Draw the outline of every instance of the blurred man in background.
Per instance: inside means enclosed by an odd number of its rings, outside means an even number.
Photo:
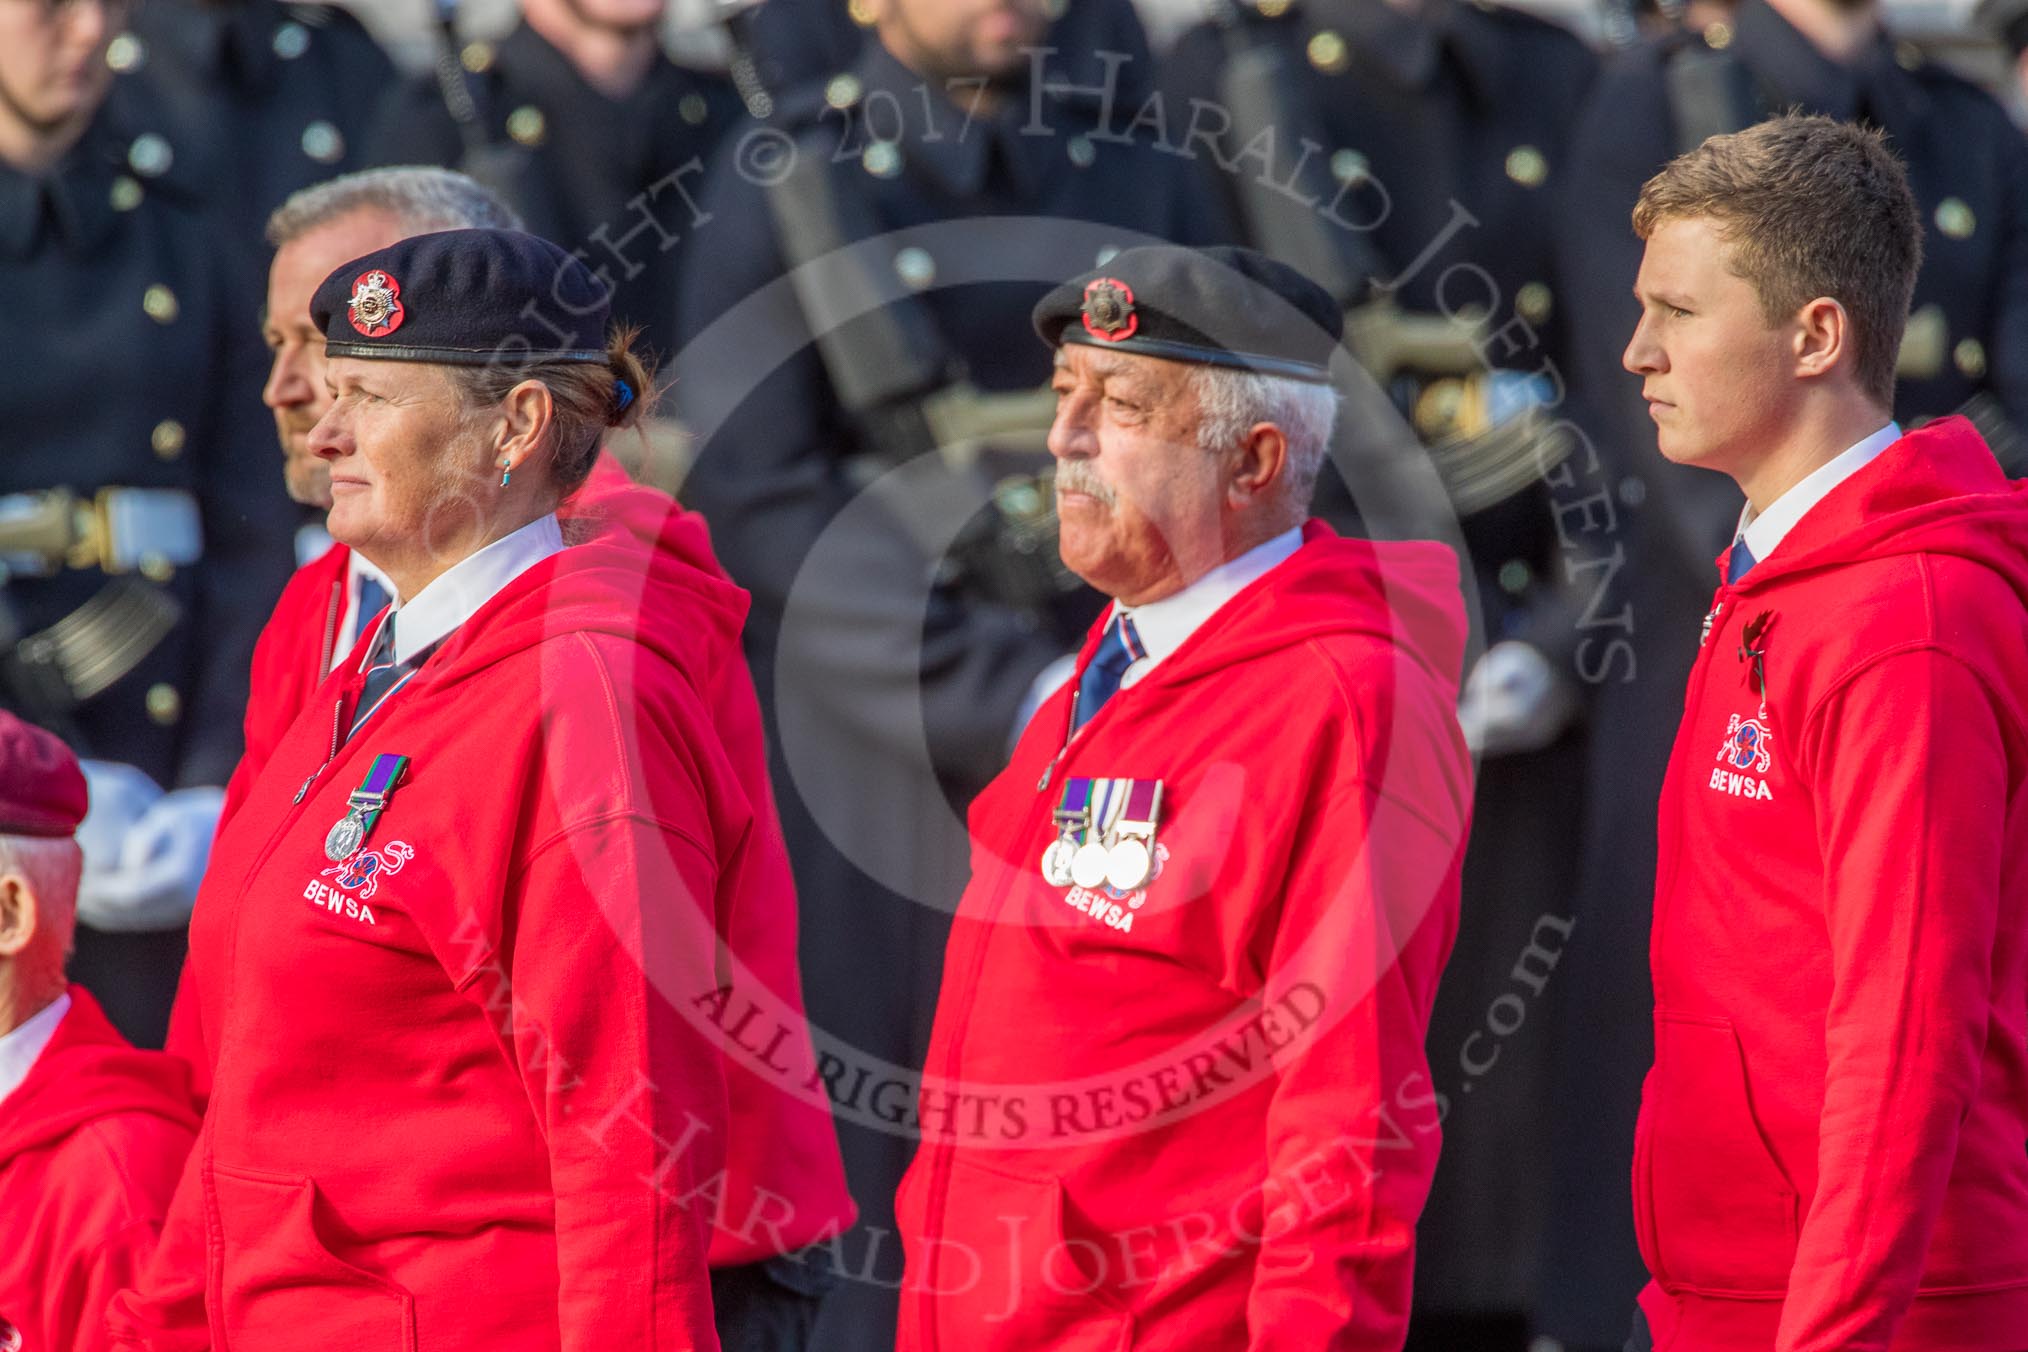
[[[847,1168],[863,1223],[840,1246],[850,1278],[825,1300],[819,1347],[891,1348],[899,1274],[890,1199],[913,1146],[899,1120],[881,1120],[926,1045],[949,911],[962,888],[969,850],[956,812],[998,770],[1034,703],[1058,683],[1096,602],[1056,559],[1043,441],[1050,419],[1047,352],[1013,336],[1047,285],[1147,236],[1208,243],[1221,229],[1195,164],[1132,137],[1102,137],[1102,115],[1116,134],[1130,114],[1030,51],[1049,23],[1043,0],[879,0],[873,33],[854,69],[784,102],[771,129],[780,160],[723,154],[711,174],[696,243],[712,260],[684,277],[675,399],[701,445],[683,494],[708,520],[728,571],[754,595],[745,642],[772,735],[773,772],[802,901],[803,964],[812,1025],[868,1063],[830,1068]]]
[[[501,40],[458,43],[445,28],[436,70],[406,87],[374,153],[378,163],[433,163],[462,170],[511,203],[532,231],[576,251],[613,288],[615,317],[643,328],[647,347],[664,360],[674,351],[675,292],[698,214],[705,164],[717,143],[745,117],[739,98],[723,76],[673,63],[660,44],[666,0],[524,0],[519,23]]]
[[[148,107],[109,102],[108,50],[130,9],[122,0],[6,0],[0,7],[0,291],[15,331],[0,379],[0,426],[7,428],[0,487],[0,704],[58,732],[86,757],[94,808],[80,835],[86,856],[73,975],[100,993],[112,1023],[134,1042],[160,1046],[184,941],[181,933],[205,860],[223,785],[237,757],[252,641],[287,572],[290,513],[271,472],[264,429],[238,412],[252,406],[262,363],[246,321],[259,302],[229,241],[229,215]]]

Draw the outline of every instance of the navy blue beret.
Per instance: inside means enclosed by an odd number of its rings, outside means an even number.
[[[1154,244],[1123,251],[1098,268],[1053,288],[1036,306],[1031,317],[1036,331],[1051,346],[1075,342],[1178,361],[1231,367],[1315,382],[1328,382],[1330,362],[1343,331],[1343,313],[1328,292],[1295,269],[1250,249],[1225,247],[1199,249]]]
[[[518,231],[463,229],[414,236],[341,265],[320,284],[310,304],[313,321],[327,339],[326,355],[465,365],[526,364],[548,361],[605,362],[610,306],[608,288],[581,262],[547,239]]]

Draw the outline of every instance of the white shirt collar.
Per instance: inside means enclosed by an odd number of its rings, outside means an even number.
[[[58,996],[56,1000],[0,1038],[0,1103],[4,1101],[20,1087],[54,1035],[60,1022],[71,1007],[71,997],[67,991]]]
[[[1128,615],[1147,654],[1130,665],[1121,678],[1122,688],[1134,684],[1179,647],[1228,601],[1296,552],[1303,542],[1301,528],[1293,528],[1214,568],[1172,596],[1131,608],[1115,602],[1112,613]]]
[[[1892,420],[1883,427],[1830,460],[1779,496],[1765,512],[1755,513],[1750,503],[1743,509],[1737,534],[1743,535],[1754,561],[1765,561],[1797,523],[1830,492],[1892,445],[1903,434],[1898,424]]]
[[[558,518],[552,512],[489,544],[452,566],[409,601],[396,597],[389,613],[400,616],[395,631],[395,661],[402,665],[455,630],[523,572],[564,549]]]

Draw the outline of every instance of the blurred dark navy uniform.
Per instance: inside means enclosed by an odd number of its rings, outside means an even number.
[[[1577,36],[1546,20],[1489,3],[1433,0],[1412,13],[1380,0],[1260,0],[1223,6],[1177,41],[1164,83],[1171,120],[1185,122],[1193,98],[1213,104],[1232,122],[1218,142],[1237,168],[1219,177],[1254,245],[1303,266],[1306,242],[1284,231],[1321,231],[1355,257],[1345,275],[1369,269],[1402,315],[1429,322],[1474,306],[1488,315],[1478,340],[1455,328],[1446,353],[1407,352],[1407,328],[1367,364],[1420,435],[1438,444],[1478,406],[1522,397],[1552,404],[1568,374],[1571,326],[1553,274],[1558,204],[1570,136],[1597,63]],[[1429,1052],[1437,1089],[1450,1097],[1443,1156],[1418,1233],[1416,1338],[1436,1336],[1428,1315],[1517,1315],[1530,1301],[1543,1214],[1545,1019],[1499,1045],[1497,1071],[1485,1064],[1487,1036],[1467,1045],[1493,1000],[1515,990],[1515,961],[1536,939],[1553,946],[1569,909],[1582,761],[1581,735],[1567,732],[1545,748],[1489,757],[1481,763],[1459,936],[1433,1016]],[[1497,439],[1469,475],[1446,475],[1478,585],[1483,644],[1519,638],[1547,651],[1574,692],[1580,599],[1568,584],[1551,487],[1531,445],[1515,441],[1502,474]],[[1319,205],[1290,217],[1261,178],[1287,185],[1306,169]],[[1327,470],[1317,510],[1353,525],[1342,482]],[[1277,168],[1267,175],[1247,152],[1269,128]],[[1354,416],[1346,430],[1355,443],[1372,439]]]
[[[162,786],[223,785],[237,760],[252,643],[289,571],[293,516],[276,475],[271,425],[258,409],[264,357],[253,321],[259,300],[219,247],[220,226],[164,133],[115,100],[50,171],[34,175],[0,163],[0,309],[11,329],[0,381],[0,702],[63,735],[82,756],[135,765]],[[72,974],[92,985],[123,1034],[159,1047],[181,958],[182,930],[108,935],[81,926]],[[21,534],[29,521],[43,523],[34,540]]]
[[[1049,286],[1149,237],[1212,243],[1220,226],[1189,160],[1098,135],[1102,96],[1062,91],[1070,77],[1010,88],[997,111],[980,112],[902,65],[876,40],[850,72],[783,104],[774,123],[731,147],[713,171],[697,243],[713,262],[685,276],[675,399],[702,447],[683,494],[710,522],[722,562],[754,596],[746,643],[774,743],[774,776],[803,908],[802,961],[811,1025],[892,1071],[831,1065],[848,1175],[862,1218],[842,1247],[848,1276],[824,1302],[816,1346],[873,1349],[893,1346],[900,1255],[893,1242],[892,1193],[915,1146],[902,1121],[915,1094],[895,1077],[919,1067],[930,1027],[949,915],[969,870],[962,806],[1002,767],[1031,685],[1097,609],[1088,591],[1039,597],[994,583],[991,560],[967,565],[926,537],[1005,517],[964,494],[932,449],[946,398],[984,408],[997,396],[1028,396],[1021,426],[1037,458],[1052,411],[1049,351],[1027,339],[1027,313]],[[1043,589],[1059,566],[1053,538],[994,526],[1002,562],[1028,547]],[[1052,501],[1010,474],[1013,511]],[[784,277],[792,260],[830,258],[831,264]]]
[[[366,150],[397,86],[395,68],[360,22],[340,5],[269,0],[148,0],[136,8],[130,32],[115,41],[107,59],[170,128],[194,178],[208,184],[234,207],[236,225],[258,237],[268,216],[291,192],[350,170],[369,167]]]
[[[767,0],[737,17],[733,27],[763,86],[778,98],[853,68],[872,39],[869,27],[859,20],[860,8],[843,0]],[[1059,0],[1043,45],[1055,48],[1056,68],[1078,83],[1094,83],[1103,77],[1106,62],[1100,53],[1119,53],[1128,58],[1118,69],[1142,91],[1154,80],[1148,39],[1131,0]]]
[[[1925,222],[1924,256],[1903,351],[1893,412],[1905,427],[1955,410],[1970,414],[2012,472],[2020,472],[2020,421],[2028,416],[2028,148],[1995,99],[1906,46],[1881,35],[1848,64],[1834,63],[1762,0],[1743,0],[1731,21],[1632,50],[1603,73],[1572,150],[1561,272],[1578,343],[1575,379],[1625,529],[1624,552],[1599,611],[1629,616],[1621,658],[1596,694],[1585,854],[1576,938],[1558,978],[1572,1003],[1555,1100],[1561,1110],[1554,1261],[1543,1274],[1542,1331],[1577,1347],[1618,1347],[1625,1334],[1625,1310],[1644,1280],[1626,1191],[1598,1183],[1629,1176],[1642,1077],[1653,1059],[1647,953],[1655,862],[1654,811],[1719,553],[1736,529],[1742,497],[1725,475],[1670,465],[1661,458],[1636,378],[1620,366],[1639,313],[1631,291],[1643,250],[1628,221],[1642,183],[1675,154],[1789,106],[1878,125],[1904,161]]]
[[[522,215],[528,230],[570,248],[614,287],[614,318],[644,327],[647,345],[664,359],[673,351],[675,290],[697,214],[706,164],[718,142],[745,116],[739,99],[725,78],[657,57],[637,88],[623,98],[610,97],[592,86],[553,44],[524,21],[500,41],[463,43],[454,66],[406,86],[375,155],[378,162],[433,163],[465,171],[502,195]]]

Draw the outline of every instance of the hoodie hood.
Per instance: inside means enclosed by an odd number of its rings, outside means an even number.
[[[179,1059],[163,1053],[135,1049],[121,1038],[84,987],[69,987],[72,1004],[28,1076],[14,1093],[0,1103],[0,1166],[24,1153],[49,1146],[87,1124],[116,1114],[145,1113],[176,1123],[195,1133],[199,1124],[191,1105],[187,1066]]]
[[[1909,432],[1829,493],[1801,519],[1779,546],[1748,572],[1736,588],[1742,595],[1814,571],[1872,559],[1921,553],[1954,555],[2001,574],[2028,605],[2028,483],[2007,480],[1987,443],[1966,418],[1951,415]],[[1724,556],[1717,561],[1722,576]]]
[[[453,683],[547,639],[573,632],[609,633],[634,641],[678,669],[698,692],[713,689],[727,663],[742,660],[740,636],[748,608],[748,595],[729,580],[715,561],[703,521],[658,490],[635,485],[610,455],[602,453],[592,475],[558,511],[566,548],[521,574],[445,640],[444,647],[431,662],[433,684]]]
[[[1343,538],[1321,520],[1306,523],[1301,548],[1230,600],[1220,611],[1220,623],[1204,625],[1146,677],[1149,686],[1177,686],[1214,675],[1229,667],[1321,637],[1358,634],[1386,639],[1408,655],[1456,700],[1468,633],[1458,558],[1447,546],[1430,541],[1382,542]],[[1111,615],[1108,610],[1094,623],[1079,659],[1080,670],[1089,661]]]

